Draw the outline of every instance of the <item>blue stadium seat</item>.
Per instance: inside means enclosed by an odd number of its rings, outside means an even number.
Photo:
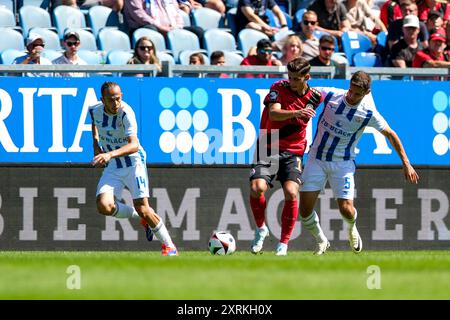
[[[19,0],[18,3],[19,7],[23,6],[27,6],[27,5],[39,7],[43,9],[48,9],[51,0]]]
[[[99,33],[98,37],[99,49],[105,51],[118,50],[127,51],[131,51],[131,48],[129,36],[125,33],[119,30],[110,28],[103,28]]]
[[[81,28],[86,28],[86,22],[84,14],[78,9],[69,6],[61,5],[56,7],[53,11],[53,19],[60,38],[62,40],[66,29]]]
[[[15,13],[15,5],[14,7],[15,1],[13,0],[0,0],[0,6],[4,7],[14,13]]]
[[[89,65],[97,65],[106,63],[106,57],[105,57],[103,52],[99,51],[81,50],[79,50],[77,54],[81,58]]]
[[[113,50],[108,53],[107,58],[107,64],[116,65],[126,65],[127,63],[133,55],[134,54],[129,51]]]
[[[134,49],[136,43],[141,37],[145,36],[149,38],[154,44],[156,48],[156,51],[167,51],[165,40],[163,35],[157,31],[151,29],[145,28],[140,28],[136,30],[135,30],[132,36],[132,45]]]
[[[280,28],[281,26],[281,25],[278,18],[273,12],[272,10],[268,9],[266,9],[265,14],[268,17],[270,26]],[[286,19],[287,25],[289,29],[292,29],[293,24],[292,19],[286,12],[283,12],[284,15]]]
[[[313,33],[320,41],[320,38],[324,35],[332,35],[327,32],[323,31],[320,31],[316,29]],[[335,36],[331,36],[334,38],[335,50],[336,52],[339,51],[339,44],[338,40]]]
[[[69,31],[73,31],[77,33],[80,37],[80,45],[79,49],[89,50],[93,51],[97,51],[98,49],[95,37],[94,37],[93,33],[85,29],[73,28],[75,29],[67,29],[66,33]]]
[[[15,28],[16,26],[16,22],[14,14],[11,10],[5,7],[0,6],[0,27],[10,27]]]
[[[353,57],[354,66],[359,67],[381,67],[382,65],[380,56],[378,54],[371,52],[357,52]]]
[[[302,9],[297,10],[295,14],[294,13],[293,25],[293,29],[296,30],[301,30],[301,24],[302,18],[304,14],[307,10],[306,8],[302,8]]]
[[[210,29],[205,32],[203,37],[204,47],[209,55],[213,52],[218,50],[227,51],[236,51],[237,49],[236,45],[236,41],[233,35],[228,32],[221,29]]]
[[[377,44],[382,47],[386,47],[387,37],[387,32],[380,31],[377,35]]]
[[[180,61],[179,60],[179,55],[181,51],[186,50],[193,50],[200,51],[200,43],[198,38],[196,34],[187,30],[183,29],[174,29],[169,31],[167,35],[169,47],[172,51],[176,62]]]
[[[210,29],[219,28],[223,26],[222,16],[218,11],[204,7],[196,9],[191,11],[193,25],[201,27],[205,31]]]
[[[279,41],[283,39],[292,34],[294,34],[294,31],[290,30],[283,30],[278,32],[273,35],[274,41]]]
[[[342,43],[344,52],[351,66],[354,65],[353,61],[353,57],[356,53],[361,52],[369,52],[372,48],[372,43],[370,39],[364,35],[353,31],[343,32],[342,39]]]
[[[157,51],[156,54],[161,63],[163,61],[168,61],[169,65],[174,65],[175,63],[175,61],[172,55],[165,52],[159,51]]]
[[[243,52],[244,56],[247,56],[250,49],[250,48],[255,47],[258,41],[262,39],[269,39],[269,37],[265,34],[259,31],[252,29],[244,29],[239,32],[238,37],[238,48]]]
[[[19,24],[23,31],[24,37],[26,38],[30,29],[34,27],[49,28],[53,28],[52,26],[50,14],[45,10],[41,8],[34,6],[22,6],[19,11]]]
[[[225,65],[228,66],[239,66],[243,59],[244,59],[241,55],[234,52],[224,51],[225,59]]]
[[[181,65],[189,65],[190,56],[195,53],[199,52],[203,55],[205,63],[205,65],[209,65],[210,63],[209,57],[203,52],[202,51],[194,50],[185,50],[181,52],[180,51],[179,60]]]
[[[55,59],[60,57],[63,53],[63,52],[59,50],[45,49],[42,53],[41,55],[51,61],[55,60]]]
[[[57,50],[61,50],[61,47],[59,38],[55,31],[45,28],[36,27],[29,30],[30,34],[33,33],[39,34],[44,39],[45,45],[45,49]]]
[[[108,7],[99,5],[100,6],[94,6],[89,9],[87,17],[90,26],[94,35],[96,37],[101,29],[107,27],[111,27],[119,29],[120,24],[117,12]]]
[[[3,50],[9,49],[13,49],[17,50],[22,51],[25,49],[24,43],[24,39],[21,33],[13,29],[7,28],[0,28],[0,32],[2,40],[0,42],[0,52]]]
[[[5,65],[11,65],[14,60],[18,57],[22,56],[26,53],[22,50],[10,49],[6,49],[1,52],[0,57],[1,63]]]

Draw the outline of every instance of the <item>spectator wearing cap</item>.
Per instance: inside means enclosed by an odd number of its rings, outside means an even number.
[[[82,65],[88,65],[85,61],[77,55],[78,50],[80,46],[80,38],[78,33],[74,32],[67,32],[63,38],[63,43],[65,50],[61,56],[57,58],[52,61],[53,64],[61,64]],[[63,77],[84,77],[88,75],[83,72],[66,72],[58,74]]]
[[[52,65],[51,61],[40,55],[44,49],[45,45],[44,39],[38,34],[34,33],[30,33],[27,39],[26,44],[26,48],[28,52],[23,56],[18,57],[14,60],[12,64],[31,64],[48,65]],[[46,77],[51,76],[51,73],[29,72],[25,76],[36,77]]]
[[[417,52],[413,62],[413,67],[420,68],[450,68],[450,58],[449,51],[445,51],[446,43],[447,40],[445,30],[442,28],[430,35],[429,44],[429,48]]]
[[[419,20],[417,16],[413,15],[407,15],[403,20],[403,36],[398,42],[394,44],[391,50],[390,60],[390,65],[402,68],[411,67],[415,56],[417,52],[424,49],[421,43],[418,42],[418,37],[420,28],[419,24]]]
[[[257,42],[256,50],[256,54],[250,54],[242,60],[241,65],[244,66],[281,66],[282,64],[280,61],[273,57],[273,50],[272,45],[270,41],[266,39],[262,39]],[[263,78],[266,76],[263,74],[245,74],[241,77],[250,78]]]
[[[418,7],[418,16],[420,21],[426,22],[428,18],[429,13],[432,11],[437,11],[441,13],[444,21],[449,21],[450,19],[450,6],[446,3],[441,2],[443,1],[431,0],[420,0],[422,1],[417,1]]]
[[[393,46],[396,43],[402,38],[403,34],[403,18],[394,21],[389,25],[387,39],[388,47],[389,51]],[[405,17],[409,15],[413,15],[418,16],[418,11],[416,3],[409,0],[404,1],[406,2],[402,2],[400,6],[403,17]],[[424,22],[419,20],[419,27],[420,31],[419,32],[418,39],[421,44],[424,48],[428,47],[428,42],[429,34],[426,26]]]
[[[443,27],[444,26],[444,22],[442,13],[438,11],[432,10],[428,13],[428,17],[426,23],[427,30],[428,30],[430,34]]]

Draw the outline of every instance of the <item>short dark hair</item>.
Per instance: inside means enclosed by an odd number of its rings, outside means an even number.
[[[272,47],[272,42],[271,44],[270,40],[266,39],[262,39],[257,42],[257,50],[264,49],[262,48],[268,47]]]
[[[350,83],[356,86],[361,88],[365,91],[368,92],[366,91],[370,90],[371,84],[371,79],[370,75],[363,71],[356,71],[351,78]]]
[[[224,52],[220,50],[219,50],[212,52],[210,57],[210,61],[213,62],[219,59],[220,58],[225,56]]]
[[[298,57],[290,61],[287,65],[287,67],[288,71],[301,74],[304,75],[308,74],[311,68],[309,61],[302,57]]]
[[[104,96],[106,91],[109,90],[114,87],[121,87],[115,82],[109,81],[105,81],[107,82],[104,82],[101,88],[101,92],[102,96]]]
[[[319,41],[320,44],[327,43],[332,44],[333,46],[335,45],[335,41],[333,37],[334,36],[328,35],[325,35],[321,36],[321,37]]]

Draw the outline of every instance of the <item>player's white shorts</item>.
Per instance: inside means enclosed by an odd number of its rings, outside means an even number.
[[[133,199],[136,199],[149,197],[149,187],[147,169],[145,165],[139,162],[134,166],[117,169],[118,168],[105,168],[98,184],[96,196],[106,192],[113,193],[117,198],[122,199],[122,192],[124,187],[128,188]]]
[[[323,161],[311,157],[307,159],[302,176],[303,184],[300,191],[319,191],[324,189],[327,180],[328,180],[332,189],[335,198],[345,199],[349,199],[353,200],[354,196],[355,183],[354,182],[355,164],[353,160],[331,162],[333,161]]]

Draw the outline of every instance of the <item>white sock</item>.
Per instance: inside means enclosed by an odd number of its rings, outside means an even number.
[[[116,209],[116,210],[112,215],[113,217],[123,219],[135,218],[139,218],[140,217],[134,207],[130,206],[129,206],[118,201],[115,201]]]
[[[309,217],[303,218],[302,216],[301,219],[305,228],[309,230],[316,240],[318,242],[322,242],[327,241],[327,239],[322,230],[319,223],[319,218],[316,212],[314,210]]]
[[[354,208],[355,212],[354,217],[351,219],[345,218],[347,217],[342,216],[344,220],[348,223],[349,227],[351,228],[355,225],[357,217],[357,212],[356,208]]]
[[[164,223],[163,223],[161,219],[160,221],[152,230],[154,234],[157,238],[159,240],[167,246],[172,248],[175,247],[170,236],[166,227]]]

